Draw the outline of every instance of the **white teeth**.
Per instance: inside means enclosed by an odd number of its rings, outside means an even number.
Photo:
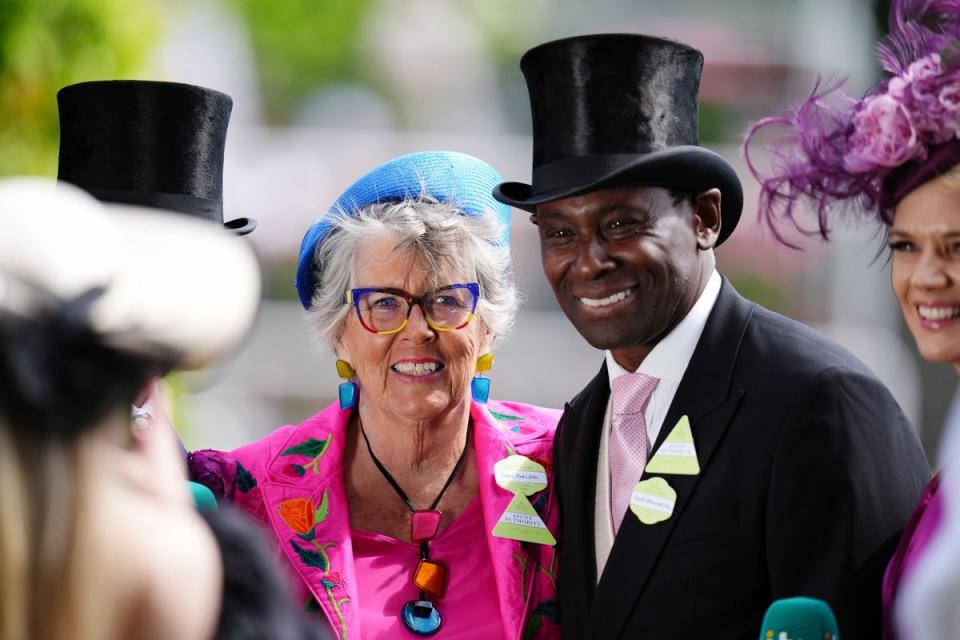
[[[957,317],[960,313],[960,306],[952,307],[938,307],[918,306],[917,309],[921,318],[927,320],[939,321]]]
[[[632,289],[627,289],[601,299],[579,298],[580,302],[585,305],[591,307],[598,307],[605,306],[624,299],[632,293]]]
[[[414,376],[421,376],[436,372],[439,368],[439,363],[435,362],[419,363],[402,362],[393,365],[393,369],[402,374]]]

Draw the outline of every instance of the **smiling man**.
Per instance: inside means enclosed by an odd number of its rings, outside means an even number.
[[[721,156],[697,145],[697,113],[701,53],[681,43],[639,35],[592,35],[551,42],[530,50],[521,61],[531,97],[534,143],[532,184],[502,183],[493,192],[499,200],[530,212],[540,235],[544,271],[565,314],[589,344],[607,352],[599,373],[567,407],[557,433],[555,460],[562,518],[560,576],[561,615],[565,638],[732,639],[756,637],[765,609],[774,599],[802,595],[825,599],[836,612],[844,639],[880,638],[880,574],[930,473],[916,435],[887,390],[858,359],[810,329],[744,299],[716,270],[714,250],[735,228],[742,209],[742,190],[735,172]]]

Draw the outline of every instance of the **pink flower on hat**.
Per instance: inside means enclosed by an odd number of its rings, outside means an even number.
[[[874,170],[878,166],[894,167],[914,158],[922,157],[924,153],[924,146],[918,142],[916,129],[904,104],[888,93],[867,97],[853,119],[853,132],[848,141],[848,152],[844,159],[844,168],[851,173],[862,173]]]
[[[934,53],[917,60],[910,64],[904,76],[907,82],[912,82],[936,77],[940,75],[943,70],[941,62],[941,57],[939,53]]]
[[[938,99],[944,110],[946,115],[945,127],[949,129],[955,137],[960,138],[960,77],[957,82],[942,89],[938,95]]]
[[[888,82],[886,92],[889,95],[899,100],[901,100],[905,98],[910,87],[909,81],[903,77],[899,76],[893,76]]]

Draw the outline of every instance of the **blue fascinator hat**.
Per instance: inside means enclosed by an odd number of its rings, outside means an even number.
[[[316,285],[313,262],[317,246],[325,240],[332,230],[338,217],[354,215],[359,210],[370,205],[428,196],[440,202],[458,206],[463,215],[479,217],[489,212],[496,217],[501,229],[498,245],[509,246],[510,207],[495,200],[491,192],[503,179],[490,165],[470,155],[446,151],[424,151],[401,156],[375,168],[354,183],[342,193],[323,216],[309,227],[304,236],[299,253],[295,285],[303,307],[309,310]]]

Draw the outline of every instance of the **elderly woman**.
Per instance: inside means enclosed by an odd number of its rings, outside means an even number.
[[[298,426],[283,426],[259,441],[226,454],[207,451],[190,455],[193,475],[266,523],[298,579],[307,607],[318,607],[338,638],[396,638],[433,635],[455,638],[557,637],[554,537],[557,521],[550,464],[552,437],[560,412],[517,403],[488,401],[491,343],[510,327],[518,303],[508,255],[509,210],[489,195],[501,178],[490,166],[465,154],[425,151],[400,157],[375,169],[350,187],[304,236],[297,273],[297,290],[315,334],[336,354],[340,377],[339,400]]]
[[[789,116],[763,119],[750,130],[745,148],[756,131],[770,125],[787,125],[795,134],[772,148],[775,164],[767,176],[750,167],[762,182],[761,209],[777,237],[784,240],[783,223],[795,227],[795,205],[801,198],[811,201],[818,215],[819,233],[826,239],[831,218],[866,212],[884,227],[891,251],[893,291],[921,356],[932,362],[949,362],[960,372],[960,269],[958,259],[960,228],[960,62],[955,45],[960,37],[960,1],[931,2],[894,1],[891,6],[890,33],[878,46],[879,58],[889,76],[862,100],[829,101],[834,90],[810,98]],[[884,576],[885,637],[914,638],[960,637],[960,620],[955,620],[957,600],[960,596],[960,557],[954,539],[937,554],[929,554],[930,544],[945,520],[940,474],[933,478],[917,505]],[[916,572],[919,586],[905,604],[897,602]],[[960,534],[960,521],[949,527]],[[926,576],[917,570],[926,566]]]

